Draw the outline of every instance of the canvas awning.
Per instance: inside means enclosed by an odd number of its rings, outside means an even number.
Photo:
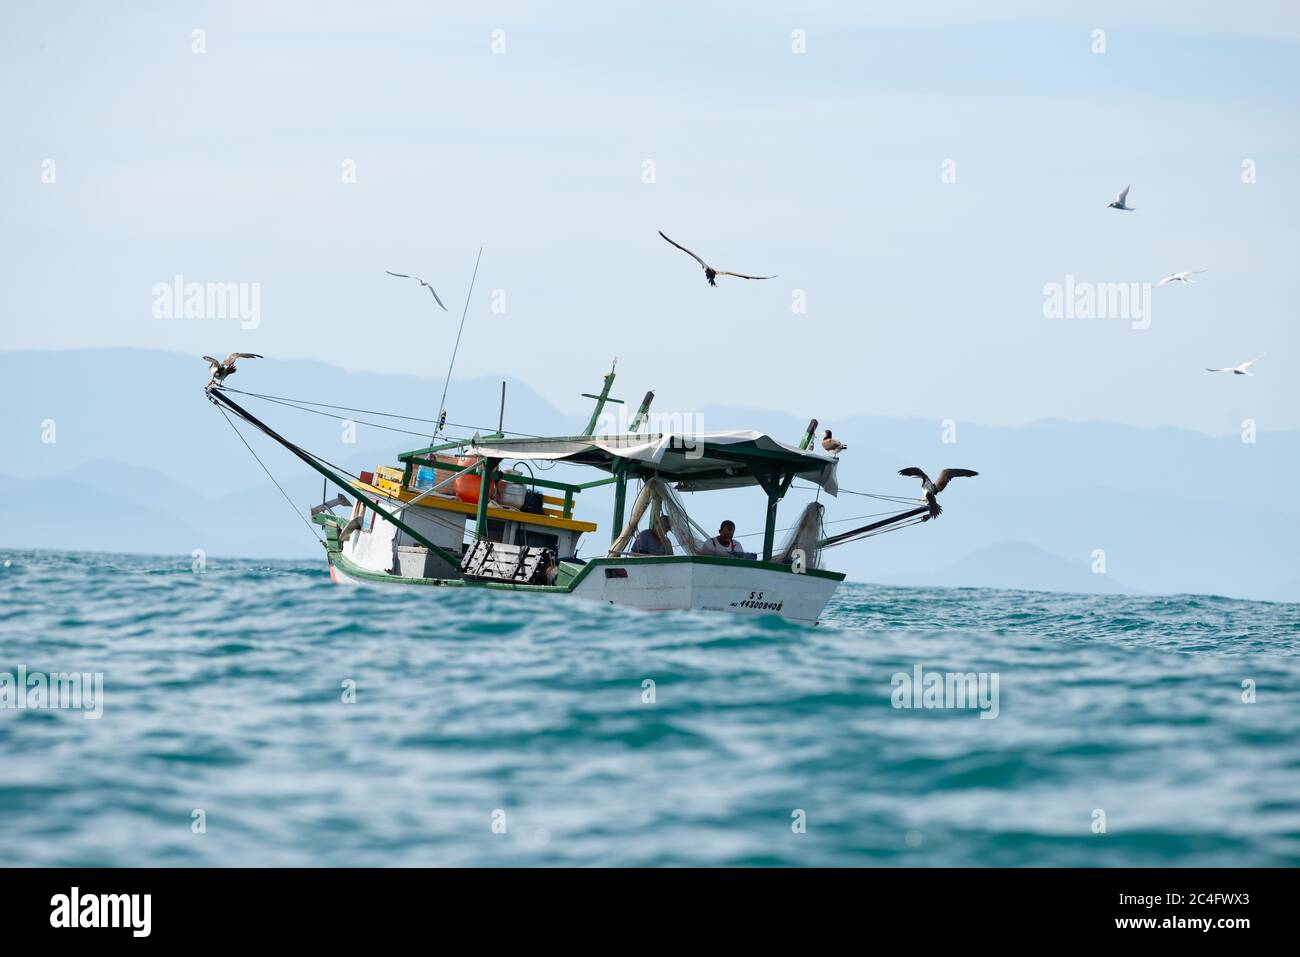
[[[703,433],[637,433],[560,437],[479,439],[469,445],[468,454],[500,459],[563,461],[613,471],[616,464],[625,461],[628,478],[654,475],[675,482],[681,491],[695,491],[759,485],[759,479],[789,474],[817,484],[832,496],[837,495],[836,460],[828,455],[788,445],[760,432],[740,430]]]

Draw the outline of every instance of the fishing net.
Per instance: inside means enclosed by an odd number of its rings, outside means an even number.
[[[823,522],[824,506],[819,502],[815,501],[807,504],[795,525],[790,528],[787,536],[780,548],[773,553],[773,561],[789,565],[794,561],[796,551],[802,550],[805,568],[821,568],[819,544],[823,537]]]
[[[639,523],[648,511],[650,528],[662,514],[670,522],[670,534],[681,552],[691,555],[712,554],[705,550],[705,544],[711,535],[690,517],[679,497],[670,486],[657,476],[646,480],[631,508],[627,521],[619,536],[611,545],[607,557],[618,557],[626,552],[636,534]],[[823,505],[813,501],[805,507],[797,523],[790,530],[780,549],[774,553],[772,561],[788,564],[793,563],[795,550],[803,549],[805,567],[820,567],[820,552],[818,545],[823,533],[822,525]]]
[[[675,492],[661,478],[653,477],[646,480],[632,507],[626,524],[617,539],[612,543],[607,557],[617,557],[627,550],[636,533],[638,524],[648,511],[650,515],[650,528],[662,514],[670,523],[670,533],[682,552],[693,555],[702,554],[704,543],[711,536],[690,518]]]

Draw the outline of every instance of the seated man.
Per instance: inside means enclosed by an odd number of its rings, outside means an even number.
[[[651,555],[673,555],[672,544],[666,535],[670,530],[670,524],[667,516],[661,516],[655,522],[636,536],[631,548],[632,554]]]
[[[729,520],[721,522],[718,535],[707,540],[704,544],[700,553],[704,555],[714,555],[728,557],[741,558],[748,557],[740,543],[734,539],[735,523]]]

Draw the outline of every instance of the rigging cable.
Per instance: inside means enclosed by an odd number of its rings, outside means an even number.
[[[848,494],[904,504],[915,504],[924,500],[918,498],[865,492],[839,488],[838,493]],[[820,493],[820,486],[804,485],[792,485],[793,488],[804,490],[816,490]]]
[[[343,406],[287,397],[274,396],[247,391],[227,386],[221,386],[222,391],[244,395],[295,407],[302,411],[315,412],[316,410],[300,406],[314,406],[338,410],[432,424],[436,424],[435,420],[425,418]],[[485,427],[461,423],[444,423],[450,427],[472,430],[491,435],[491,430]],[[360,422],[373,427],[408,434],[424,436],[425,432],[414,432],[376,423]],[[527,438],[535,438],[540,437],[533,434],[506,430],[504,434]],[[343,416],[329,416],[343,421]]]
[[[891,511],[881,511],[883,512],[872,513],[846,518],[823,521],[822,525],[831,525],[895,514],[902,514]],[[734,538],[742,538],[752,537],[765,534],[762,530],[734,535]],[[798,526],[789,526],[784,528],[775,529],[774,533],[787,532]]]
[[[312,536],[318,544],[324,546],[324,541],[319,535],[310,521],[298,511],[297,507],[257,454],[239,431],[224,409],[217,407],[237,436],[280,492],[292,510],[307,526]]]
[[[439,411],[438,429],[442,429],[445,412],[445,400],[461,337],[481,258],[483,247],[480,246],[476,260],[456,339],[444,384],[444,388],[440,402]],[[430,440],[431,444],[436,440],[438,432],[436,430],[434,435]]]
[[[305,461],[313,460],[329,467],[346,477],[360,482],[360,477],[346,469],[331,462],[315,453],[311,453],[280,435],[264,423],[248,414],[238,407],[231,404],[231,408],[236,414],[275,441],[283,446],[296,456]],[[408,504],[401,499],[393,496],[383,489],[375,488],[375,495],[382,498],[387,502],[399,507]],[[454,523],[437,517],[427,516],[433,521],[453,530],[457,529]],[[225,414],[225,410],[213,400],[214,405]],[[323,540],[317,537],[318,541],[323,545]],[[241,441],[244,438],[240,434]],[[266,472],[266,466],[262,466]],[[464,528],[460,529],[464,534]],[[219,391],[214,388],[213,392]],[[246,448],[249,443],[245,442]],[[282,488],[280,493],[284,494]],[[313,528],[313,535],[316,534]]]

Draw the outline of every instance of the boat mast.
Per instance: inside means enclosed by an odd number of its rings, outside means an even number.
[[[606,403],[611,402],[622,404],[622,400],[609,398],[609,393],[615,378],[615,369],[618,359],[616,355],[612,362],[610,372],[605,375],[601,393],[597,395],[583,393],[582,396],[596,400],[596,405],[589,421],[581,434],[583,436],[589,436],[593,435],[600,416]]]
[[[625,459],[620,459],[614,468],[615,484],[614,510],[611,526],[611,542],[616,541],[623,530],[626,494],[627,472],[631,462]],[[637,432],[645,419],[655,394],[652,390],[646,393],[629,429],[629,434]]]

